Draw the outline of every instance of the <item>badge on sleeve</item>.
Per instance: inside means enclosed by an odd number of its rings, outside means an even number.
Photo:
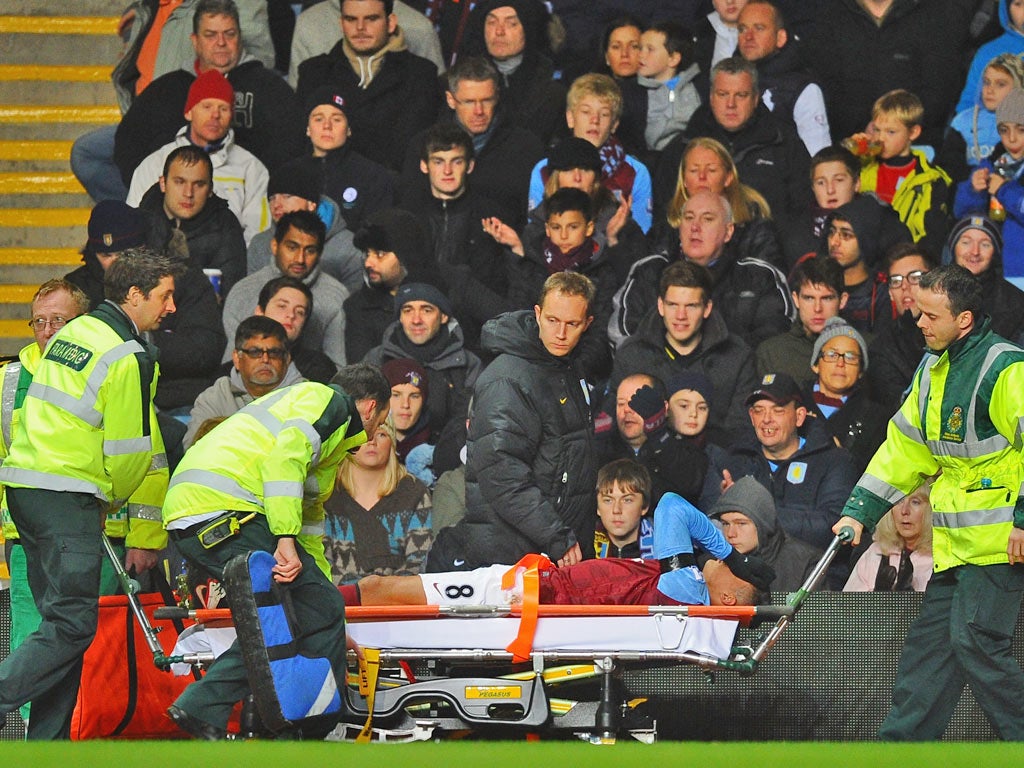
[[[806,462],[794,462],[789,465],[787,472],[787,481],[793,484],[801,484],[804,480],[806,476],[807,466]]]

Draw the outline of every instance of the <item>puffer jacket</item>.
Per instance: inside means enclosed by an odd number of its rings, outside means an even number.
[[[591,408],[587,389],[573,356],[553,357],[542,344],[533,310],[503,314],[485,325],[482,338],[483,347],[498,356],[477,380],[470,418],[466,472],[466,517],[453,529],[465,548],[464,560],[467,566],[517,562],[524,554],[542,552],[558,560],[578,542],[585,558],[592,558],[596,512],[595,487],[597,467]]]

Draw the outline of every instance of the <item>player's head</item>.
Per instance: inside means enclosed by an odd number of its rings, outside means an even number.
[[[761,605],[770,604],[771,598],[767,583],[755,584],[746,581],[736,576],[723,561],[710,559],[703,566],[703,573],[708,589],[711,605],[735,606],[740,605]]]

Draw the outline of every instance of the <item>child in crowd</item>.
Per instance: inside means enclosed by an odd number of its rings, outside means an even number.
[[[639,159],[628,153],[616,134],[624,107],[622,91],[614,79],[606,75],[591,73],[577,78],[570,88],[566,98],[566,123],[573,137],[586,140],[598,149],[600,161],[600,178],[602,185],[620,200],[629,200],[632,217],[645,233],[652,227],[652,188],[650,172]],[[541,159],[531,171],[528,201],[530,210],[536,208],[543,199],[548,175],[548,159]]]
[[[595,219],[591,196],[579,189],[568,187],[559,189],[545,200],[543,206],[544,228],[528,226],[522,237],[509,226],[494,217],[483,220],[484,230],[509,251],[509,301],[519,309],[533,307],[546,279],[556,272],[571,271],[586,275],[595,285],[597,293],[593,306],[594,320],[580,345],[580,364],[589,379],[596,380],[610,372],[611,357],[607,342],[607,328],[617,283],[616,271],[612,261],[614,246],[601,249],[595,237]]]
[[[992,153],[1000,140],[997,125],[996,110],[1008,93],[1015,88],[1024,87],[1024,61],[1017,54],[1003,53],[991,60],[984,69],[976,102],[971,106],[957,113],[950,124],[950,128],[945,137],[940,160],[942,166],[956,182],[962,181],[969,175],[970,169],[976,167]]]
[[[701,103],[694,81],[700,69],[693,60],[693,45],[687,30],[679,24],[669,21],[654,23],[642,34],[637,82],[647,90],[647,108],[645,138],[648,150],[660,151],[674,138],[685,131],[691,117]]]
[[[396,451],[399,459],[411,473],[430,488],[436,480],[430,468],[433,456],[433,449],[428,407],[429,393],[428,377],[425,369],[417,361],[407,358],[391,359],[380,368],[391,386],[391,417],[393,421],[397,440]]]
[[[815,202],[803,213],[781,222],[783,248],[787,266],[791,268],[803,257],[817,250],[820,240],[825,234],[829,217],[834,210],[854,200],[860,193],[861,164],[859,159],[843,146],[833,145],[818,151],[811,159],[810,180]],[[886,205],[882,221],[879,248],[885,250],[896,243],[910,240],[910,234],[895,212]]]
[[[872,108],[872,136],[857,133],[853,138],[880,142],[881,150],[877,159],[871,159],[861,168],[861,192],[873,193],[882,201],[892,207],[909,230],[914,242],[925,242],[932,252],[940,252],[948,230],[946,201],[951,181],[945,170],[930,164],[924,152],[912,146],[922,132],[924,107],[919,97],[903,89],[895,89],[878,98]]]
[[[666,390],[668,397],[668,415],[670,427],[678,435],[677,439],[688,440],[703,449],[708,459],[708,467],[698,504],[699,509],[708,512],[721,495],[722,471],[726,467],[727,451],[722,447],[708,441],[706,430],[713,388],[709,379],[699,372],[686,371],[672,376],[667,383]]]
[[[1024,0],[999,0],[998,15],[1000,26],[1005,30],[1003,34],[981,45],[972,59],[965,84],[956,107],[958,113],[971,107],[980,91],[983,72],[990,61],[1000,54],[1024,55]]]
[[[988,157],[984,159],[967,180],[958,185],[953,213],[959,218],[971,214],[982,214],[997,222],[1002,220],[1001,231],[1003,243],[1003,276],[1008,280],[1016,283],[1024,278],[1024,212],[1020,209],[1024,203],[1024,186],[1020,181],[1024,168],[1024,89],[1016,88],[1008,94],[996,110],[996,118],[1001,142]]]
[[[653,558],[653,524],[647,515],[650,505],[652,483],[649,473],[643,465],[631,459],[617,459],[600,468],[597,479],[597,514],[600,522],[596,525],[594,541],[596,558],[640,558],[649,559]]]

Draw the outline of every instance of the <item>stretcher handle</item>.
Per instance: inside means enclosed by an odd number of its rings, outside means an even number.
[[[141,606],[137,596],[141,589],[139,583],[127,573],[108,536],[104,532],[100,534],[103,547],[125,592],[131,610],[143,633],[148,648],[155,658],[165,655],[164,650],[153,627]]]
[[[787,604],[796,609],[800,607],[810,592],[814,590],[838,552],[840,547],[853,541],[855,533],[851,526],[843,526],[833,539],[814,568],[800,588],[790,598]]]

